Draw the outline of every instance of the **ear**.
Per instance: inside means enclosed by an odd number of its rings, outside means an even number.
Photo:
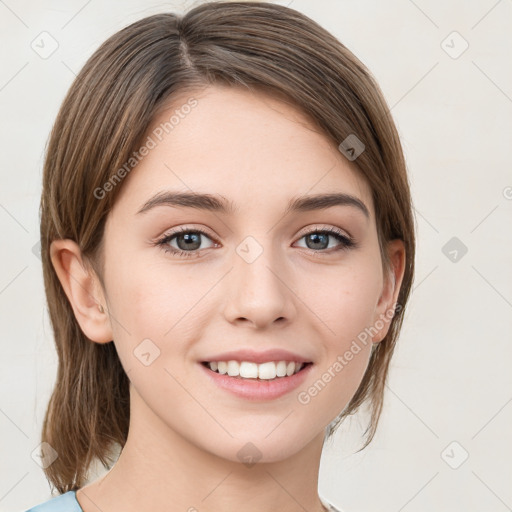
[[[76,319],[85,335],[91,340],[98,343],[108,343],[113,339],[111,326],[103,290],[98,277],[95,272],[84,265],[79,246],[71,239],[59,239],[52,242],[50,246],[50,257],[60,282],[73,309]]]
[[[404,274],[405,266],[405,247],[403,241],[399,239],[389,241],[387,247],[391,268],[384,278],[383,290],[376,307],[374,320],[372,326],[372,331],[377,330],[376,334],[372,336],[373,343],[377,343],[383,340],[387,334],[396,308],[400,308],[402,306],[397,304],[398,297]]]

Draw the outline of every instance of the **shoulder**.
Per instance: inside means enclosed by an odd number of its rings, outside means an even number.
[[[337,508],[332,505],[328,505],[328,508],[329,512],[345,512],[341,509]]]
[[[329,512],[345,512],[343,509],[339,508],[338,508],[333,505],[327,500],[324,498],[320,497],[320,500],[325,507],[328,511]]]
[[[76,491],[68,491],[68,492],[52,498],[25,511],[26,512],[83,512],[76,498]]]

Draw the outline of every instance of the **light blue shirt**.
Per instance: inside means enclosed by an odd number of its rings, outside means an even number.
[[[24,512],[83,512],[83,510],[80,506],[76,498],[76,491],[69,491],[61,495],[54,497],[47,501],[29,509]],[[329,510],[333,512],[343,512],[336,508],[330,503],[324,499],[320,498],[323,504],[326,505]]]
[[[54,497],[46,501],[29,509],[25,512],[83,512],[76,498],[76,491],[69,491],[65,493]]]

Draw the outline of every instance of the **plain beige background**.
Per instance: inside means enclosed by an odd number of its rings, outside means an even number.
[[[364,452],[356,453],[366,418],[361,414],[345,424],[323,452],[319,486],[320,495],[347,512],[512,511],[512,436],[512,373],[510,367],[512,352],[512,72],[507,55],[512,55],[512,1],[380,1],[288,0],[278,2],[303,12],[328,29],[366,64],[379,82],[401,134],[411,180],[418,231],[417,274],[402,334],[392,363],[384,410],[375,440]],[[0,374],[0,511],[21,511],[50,498],[49,486],[32,452],[38,447],[42,420],[56,372],[56,356],[45,304],[41,267],[37,252],[39,224],[38,212],[44,147],[54,118],[72,79],[100,43],[123,26],[151,14],[188,8],[193,2],[50,0],[0,0],[0,130],[1,150],[0,224],[2,233],[0,275],[0,335],[2,352]]]

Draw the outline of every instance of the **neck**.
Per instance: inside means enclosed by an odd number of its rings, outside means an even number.
[[[326,512],[318,495],[318,475],[324,436],[323,431],[301,449],[290,457],[279,461],[252,464],[229,460],[217,456],[188,441],[185,437],[149,414],[131,415],[128,439],[115,465],[106,475],[77,491],[77,498],[84,512],[133,512],[143,510],[151,510],[155,512],[199,512],[210,510],[256,512],[267,511],[294,512],[306,510],[310,512]]]

